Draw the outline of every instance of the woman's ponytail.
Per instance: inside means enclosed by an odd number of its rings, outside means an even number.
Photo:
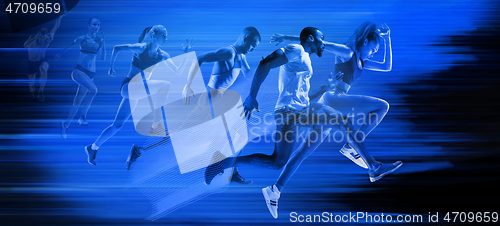
[[[139,43],[142,43],[144,40],[147,33],[149,33],[149,32],[152,28],[153,27],[148,27],[144,29],[138,40]]]

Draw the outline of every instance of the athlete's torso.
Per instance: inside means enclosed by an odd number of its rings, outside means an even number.
[[[231,45],[230,47],[233,51],[233,55],[231,59],[226,61],[219,61],[215,62],[210,79],[208,85],[210,88],[217,89],[227,89],[234,83],[238,76],[241,70],[246,63],[246,59],[244,54],[237,54],[235,47]]]
[[[286,106],[297,110],[301,110],[309,106],[309,99],[308,94],[310,87],[309,81],[313,73],[313,71],[310,58],[309,53],[305,52],[302,46],[298,44],[292,44],[282,48],[282,49],[288,60],[288,63],[280,67],[279,76],[279,95],[276,110]]]
[[[28,47],[28,50],[29,60],[33,62],[37,62],[45,58],[45,56],[46,50],[52,40],[53,39],[45,39],[45,41],[40,41],[38,38],[32,45]]]
[[[84,53],[95,54],[97,54],[102,44],[102,39],[97,37],[93,39],[94,38],[90,38],[87,36],[85,36],[83,40],[80,44],[80,51]]]
[[[149,51],[147,48],[145,51],[139,54],[134,54],[133,58],[130,72],[128,76],[126,77],[132,78],[136,75],[142,73],[140,72],[144,72],[147,80],[150,76],[153,71],[156,67],[156,64],[162,61],[163,57],[162,50],[158,49],[157,53],[152,55],[154,55],[155,56],[150,56]]]
[[[97,37],[94,39],[85,36],[80,44],[80,55],[79,59],[78,64],[90,71],[94,72],[95,70],[95,61],[97,54],[100,49],[102,45],[102,39]]]
[[[342,80],[337,87],[338,91],[342,91],[346,93],[347,93],[350,88],[353,84],[361,75],[364,64],[363,61],[359,60],[356,53],[353,53],[352,57],[348,61],[342,62],[341,63],[341,59],[337,59],[337,62],[335,66],[335,74],[339,73],[337,72],[342,72],[343,76]]]

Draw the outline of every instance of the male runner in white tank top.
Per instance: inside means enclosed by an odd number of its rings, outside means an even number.
[[[191,72],[183,91],[183,97],[186,104],[190,104],[190,96],[195,94],[190,87],[194,77],[202,63],[209,62],[215,62],[212,71],[208,84],[210,96],[212,101],[224,94],[225,91],[232,86],[241,72],[246,73],[250,70],[250,68],[246,60],[246,54],[253,51],[258,45],[261,40],[261,37],[258,31],[255,27],[249,26],[244,29],[235,43],[227,47],[225,47],[198,56],[198,66]],[[252,182],[250,180],[246,180],[240,176],[236,170],[233,173],[232,181],[239,183],[248,184]],[[201,95],[197,105],[201,108],[203,104],[208,102],[208,94],[205,93]]]

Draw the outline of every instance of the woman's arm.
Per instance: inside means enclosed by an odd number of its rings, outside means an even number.
[[[328,85],[324,85],[315,90],[309,93],[309,95],[308,95],[310,100],[314,100],[315,99],[327,91],[328,91]]]
[[[364,63],[365,68],[369,70],[387,72],[392,70],[392,48],[391,44],[390,31],[389,27],[385,24],[383,24],[379,31],[381,37],[384,41],[384,57],[383,62],[374,61],[370,60],[366,60]]]
[[[105,39],[105,36],[103,32],[102,34],[102,40],[100,46],[101,44],[101,60],[104,61],[106,57]]]
[[[55,55],[54,59],[57,60],[61,57],[63,53],[64,53],[71,47],[76,43],[78,42],[82,42],[84,38],[84,36],[80,36],[76,38],[73,42],[58,53]]]
[[[163,61],[167,66],[170,70],[174,71],[174,73],[179,74],[180,70],[184,65],[187,61],[188,59],[187,57],[183,57],[183,61],[178,65],[175,65],[175,64],[167,53],[163,53],[163,57],[164,59]]]
[[[186,57],[183,58],[183,60],[179,66],[175,65],[173,61],[170,58],[169,54],[164,51],[162,51],[162,55],[164,63],[172,70],[177,74],[179,73],[179,69],[183,67],[183,66],[187,61],[188,58]],[[183,49],[185,53],[189,52],[189,50],[193,47],[194,43],[193,39],[189,40],[189,38],[186,39],[186,44],[184,45],[183,43]]]
[[[327,84],[320,87],[309,94],[309,99],[311,100],[315,99],[320,96],[324,93],[335,88],[342,80],[344,73],[343,73],[340,71],[334,76],[332,72],[328,78],[327,83]]]
[[[351,59],[354,52],[348,46],[341,44],[334,43],[326,41],[325,42],[325,50],[338,56],[344,59]]]
[[[116,73],[114,70],[114,63],[117,57],[118,53],[125,51],[129,51],[135,53],[141,53],[145,51],[146,49],[147,44],[145,43],[138,43],[134,44],[129,44],[115,45],[113,48],[112,54],[110,62],[110,68],[108,74],[112,76],[113,77],[115,77]]]

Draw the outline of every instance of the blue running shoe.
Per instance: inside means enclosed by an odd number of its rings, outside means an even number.
[[[130,170],[130,168],[133,162],[134,162],[140,157],[141,153],[140,148],[141,150],[141,147],[134,144],[133,144],[129,153],[129,155],[127,159],[127,170]]]
[[[244,178],[240,175],[236,169],[233,172],[232,179],[231,177],[231,182],[233,182],[241,184],[252,184],[253,182],[252,180],[248,180]]]
[[[88,157],[88,163],[92,165],[96,165],[96,163],[94,161],[96,156],[97,150],[93,150],[91,147],[91,145],[89,145],[85,147],[85,151]]]
[[[224,174],[224,170],[222,165],[222,161],[226,158],[220,151],[216,151],[213,155],[211,163],[205,170],[205,183],[206,185],[210,185],[215,176]]]
[[[392,163],[382,163],[374,170],[370,170],[369,173],[370,181],[373,182],[374,182],[380,179],[386,175],[392,173],[403,165],[403,162],[399,161],[396,162],[391,164]]]

